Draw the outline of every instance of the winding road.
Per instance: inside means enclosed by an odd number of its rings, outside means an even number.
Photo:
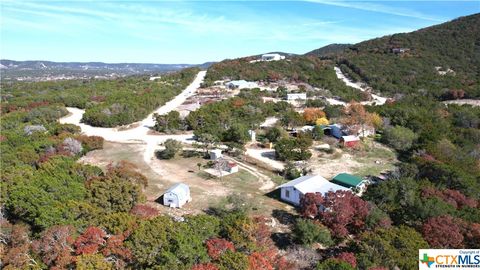
[[[347,77],[341,70],[339,67],[334,67],[335,72],[338,79],[342,80],[346,85],[359,90],[363,92],[367,91],[367,87],[364,87],[362,83],[354,82]],[[381,97],[381,96],[370,93],[372,97],[372,101],[361,102],[362,104],[367,105],[382,105],[387,101],[387,97]],[[338,101],[334,100],[332,101],[337,103],[338,104],[331,104],[334,105],[341,105],[343,104],[339,104]]]
[[[59,119],[59,122],[63,124],[73,124],[79,126],[83,134],[90,136],[100,136],[109,141],[123,143],[143,143],[147,144],[146,150],[144,154],[144,159],[148,164],[154,156],[154,153],[159,144],[163,143],[168,139],[174,139],[186,143],[190,143],[194,142],[193,138],[193,134],[169,135],[153,135],[149,133],[154,125],[153,115],[154,113],[165,114],[175,109],[183,103],[188,97],[193,96],[203,81],[207,71],[200,71],[196,76],[192,83],[185,88],[181,93],[174,98],[158,108],[141,121],[131,124],[137,126],[137,127],[125,130],[121,130],[118,128],[112,128],[94,127],[80,122],[85,111],[77,108],[66,107],[70,114],[69,115]]]

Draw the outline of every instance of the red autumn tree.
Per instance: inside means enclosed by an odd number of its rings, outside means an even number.
[[[274,269],[271,264],[269,260],[265,257],[264,258],[264,254],[258,252],[254,252],[248,257],[249,265],[249,270],[272,270]]]
[[[44,232],[39,240],[33,242],[32,246],[35,252],[41,257],[43,262],[51,269],[66,269],[74,261],[72,244],[74,243],[72,236],[75,230],[73,226],[63,226],[57,225],[51,227]]]
[[[466,206],[474,208],[477,207],[477,201],[473,199],[467,197],[462,193],[457,190],[447,189],[443,191],[443,198],[447,203],[451,203],[458,208],[461,208]]]
[[[106,243],[106,232],[101,229],[97,227],[91,226],[85,230],[83,234],[78,237],[74,243],[76,250],[77,255],[89,254],[93,254],[97,253],[102,246]]]
[[[208,254],[211,258],[215,260],[219,258],[226,250],[231,250],[232,252],[236,251],[233,243],[227,240],[220,238],[213,238],[206,241],[207,250]]]
[[[148,205],[135,205],[130,211],[130,213],[140,218],[147,219],[153,218],[159,214],[158,210]]]
[[[478,202],[474,199],[469,198],[459,191],[451,189],[439,190],[432,187],[427,187],[422,190],[422,195],[425,197],[436,197],[442,200],[458,209],[458,208],[462,208],[466,206],[473,208],[477,207]]]
[[[27,227],[23,225],[13,225],[9,224],[2,224],[2,231],[4,231],[2,239],[2,243],[8,243],[4,252],[1,242],[0,244],[0,248],[3,252],[2,263],[5,268],[23,269],[27,269],[32,263],[35,264],[37,263],[31,258],[30,253],[30,246],[29,231]],[[9,235],[8,234],[6,228],[11,226],[11,231]]]
[[[272,239],[271,238],[271,234],[270,230],[267,225],[268,220],[266,217],[262,216],[258,216],[253,218],[253,219],[255,226],[254,230],[252,231],[253,235],[252,235],[255,240],[256,245],[263,248],[264,252],[271,249],[275,249],[275,245]]]
[[[306,195],[301,198],[300,205],[300,211],[302,215],[303,216],[309,218],[315,218],[318,214],[319,210],[319,206],[322,205],[323,201],[323,197],[321,193],[307,193]]]
[[[462,248],[464,244],[464,237],[458,222],[459,221],[448,215],[444,215],[446,216],[441,216],[429,218],[422,226],[422,232],[425,240],[429,243],[431,247],[436,248]]]
[[[303,215],[317,218],[331,230],[333,235],[340,237],[344,237],[351,233],[356,233],[362,230],[365,225],[365,220],[369,213],[369,207],[367,202],[356,196],[351,191],[339,191],[335,192],[328,192],[322,199],[319,194],[312,195],[306,194],[305,198],[301,203],[302,210]]]
[[[342,252],[335,258],[341,261],[343,261],[349,264],[354,268],[356,268],[357,264],[356,258],[354,254],[350,252]]]
[[[278,257],[278,258],[275,265],[275,269],[280,270],[291,270],[298,269],[296,265],[293,263],[287,260],[286,258],[282,256],[283,257]]]
[[[127,263],[131,261],[132,257],[131,251],[124,244],[125,239],[127,234],[121,234],[119,235],[113,235],[107,239],[105,246],[102,250],[102,254],[110,261],[112,261],[116,269],[122,269]]]
[[[465,229],[464,236],[467,248],[478,248],[478,244],[480,243],[480,223],[473,223],[468,225]]]
[[[195,265],[190,269],[193,270],[219,270],[219,269],[215,264],[211,263],[205,263],[203,264],[199,264]]]

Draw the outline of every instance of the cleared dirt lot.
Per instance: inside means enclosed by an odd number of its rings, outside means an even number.
[[[360,176],[378,175],[383,172],[394,169],[397,160],[395,152],[387,147],[370,139],[368,139],[364,146],[365,148],[361,151],[357,151],[350,149],[341,149],[337,148],[334,153],[328,153],[318,150],[312,150],[313,156],[308,162],[307,167],[311,169],[314,174],[318,174],[328,179],[329,179],[340,173],[351,173]]]
[[[162,212],[177,215],[199,213],[212,206],[226,205],[226,199],[228,195],[236,194],[245,199],[251,205],[254,214],[271,215],[273,209],[291,211],[292,207],[266,195],[272,190],[260,190],[265,183],[256,176],[241,168],[240,172],[219,178],[214,178],[199,170],[197,163],[206,164],[208,160],[197,157],[189,158],[180,158],[173,160],[160,160],[154,159],[149,165],[144,161],[143,154],[147,146],[143,144],[125,144],[109,142],[105,142],[104,149],[90,152],[80,160],[83,162],[105,168],[109,163],[124,160],[134,163],[138,167],[140,172],[148,178],[148,185],[145,191],[149,204],[154,206]],[[178,182],[184,182],[190,186],[193,201],[187,204],[181,209],[171,209],[156,202],[167,188]]]

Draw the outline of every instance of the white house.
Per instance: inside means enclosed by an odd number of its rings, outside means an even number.
[[[215,149],[210,151],[210,158],[211,160],[215,160],[219,159],[223,157],[222,152],[222,150],[220,149]]]
[[[275,53],[271,53],[273,54],[264,54],[261,56],[261,60],[264,61],[276,61],[285,59],[285,56]]]
[[[307,97],[306,93],[290,93],[292,94],[287,94],[287,100],[289,101],[302,100],[306,100],[307,98]]]
[[[191,201],[192,199],[190,195],[190,191],[188,185],[181,183],[177,183],[166,191],[163,196],[163,202],[165,206],[174,207],[180,208],[181,207],[186,203]]]
[[[257,88],[259,87],[257,83],[253,82],[249,82],[244,80],[233,80],[235,81],[231,81],[225,84],[226,87],[230,89],[242,89],[246,88],[249,89],[253,88]]]
[[[281,199],[285,201],[293,204],[298,206],[302,197],[307,193],[320,193],[324,195],[330,191],[335,192],[339,190],[350,191],[350,189],[333,183],[318,175],[310,175],[304,176],[298,178],[279,186],[281,194]]]

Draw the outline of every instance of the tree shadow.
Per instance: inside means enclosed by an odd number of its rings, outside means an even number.
[[[163,202],[164,196],[162,193],[162,195],[158,197],[158,198],[154,200],[155,202],[160,204],[163,205]]]
[[[272,210],[272,217],[273,217],[281,223],[279,224],[286,225],[291,225],[295,223],[295,221],[299,216],[288,212],[284,210],[279,209],[276,209]]]
[[[293,244],[293,241],[290,233],[273,233],[271,236],[271,238],[275,244],[275,246],[279,248],[280,249],[284,250],[286,249]]]
[[[265,194],[265,196],[266,196],[273,199],[278,200],[280,200],[281,197],[280,190],[279,188],[276,189],[271,191]]]

